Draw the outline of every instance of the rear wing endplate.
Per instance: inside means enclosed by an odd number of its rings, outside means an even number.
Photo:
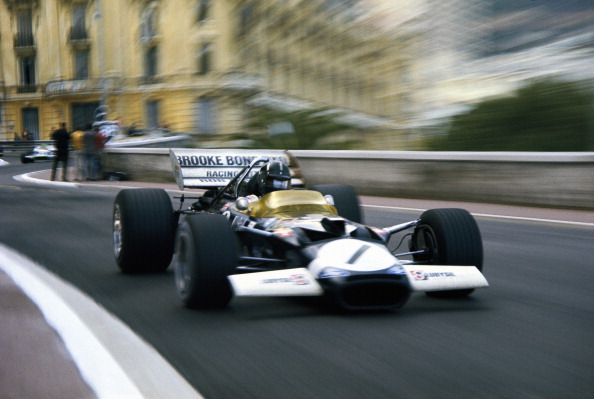
[[[226,186],[231,179],[253,160],[257,158],[266,158],[280,161],[288,165],[291,171],[293,186],[303,186],[304,182],[296,159],[288,151],[280,150],[233,150],[211,149],[170,149],[170,158],[176,183],[181,190],[185,188],[210,188]],[[256,173],[259,168],[255,168],[252,173]]]

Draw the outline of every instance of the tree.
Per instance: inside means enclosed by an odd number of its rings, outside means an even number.
[[[357,144],[358,140],[342,137],[342,133],[347,131],[348,127],[334,121],[331,116],[319,109],[290,112],[285,112],[261,108],[255,108],[251,110],[248,128],[253,133],[243,134],[240,138],[253,140],[253,148],[290,149],[346,149]],[[292,128],[282,132],[271,131],[270,127],[281,124]]]
[[[547,80],[533,82],[515,92],[512,96],[484,101],[466,114],[457,115],[453,119],[447,136],[431,139],[428,143],[429,149],[451,151],[585,151],[592,149],[594,130],[594,102],[591,93],[580,88],[579,83]]]

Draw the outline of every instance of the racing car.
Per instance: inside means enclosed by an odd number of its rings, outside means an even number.
[[[384,228],[365,225],[357,192],[352,186],[339,184],[306,185],[295,159],[288,152],[245,150],[229,155],[222,150],[172,150],[170,154],[175,179],[181,191],[179,208],[174,209],[170,195],[163,189],[123,189],[116,196],[113,209],[113,245],[116,262],[123,273],[160,272],[173,265],[176,290],[187,308],[218,308],[228,306],[234,297],[251,296],[324,296],[345,310],[389,309],[402,307],[413,292],[422,291],[433,297],[466,297],[477,288],[489,286],[481,271],[483,264],[482,238],[476,221],[466,210],[452,208],[426,210],[418,219]],[[249,186],[271,162],[286,164],[290,172],[289,183],[285,187],[256,195],[250,193]],[[398,251],[391,242],[408,242],[406,250]],[[185,188],[206,190],[187,196]]]
[[[56,151],[55,146],[46,144],[36,145],[33,149],[22,154],[20,158],[22,163],[31,163],[37,161],[41,161],[54,160]]]

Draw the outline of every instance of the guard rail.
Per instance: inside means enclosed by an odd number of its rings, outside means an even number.
[[[34,147],[40,145],[47,145],[55,143],[53,140],[20,140],[18,141],[0,141],[0,147],[5,153],[10,152],[24,152],[33,150]]]
[[[361,195],[370,195],[405,198],[463,201],[594,210],[594,152],[568,153],[484,152],[409,152],[387,151],[290,151],[297,159],[307,184],[346,183],[353,185]],[[136,180],[159,182],[174,182],[168,149],[132,148],[128,149],[105,149],[104,165],[106,170],[124,172]]]

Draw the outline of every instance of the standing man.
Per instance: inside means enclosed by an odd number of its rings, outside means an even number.
[[[70,135],[66,129],[66,123],[61,121],[60,128],[52,133],[52,139],[54,140],[56,149],[56,156],[53,162],[51,174],[51,181],[55,180],[55,176],[58,162],[62,162],[62,180],[67,182],[68,153],[69,149]]]

